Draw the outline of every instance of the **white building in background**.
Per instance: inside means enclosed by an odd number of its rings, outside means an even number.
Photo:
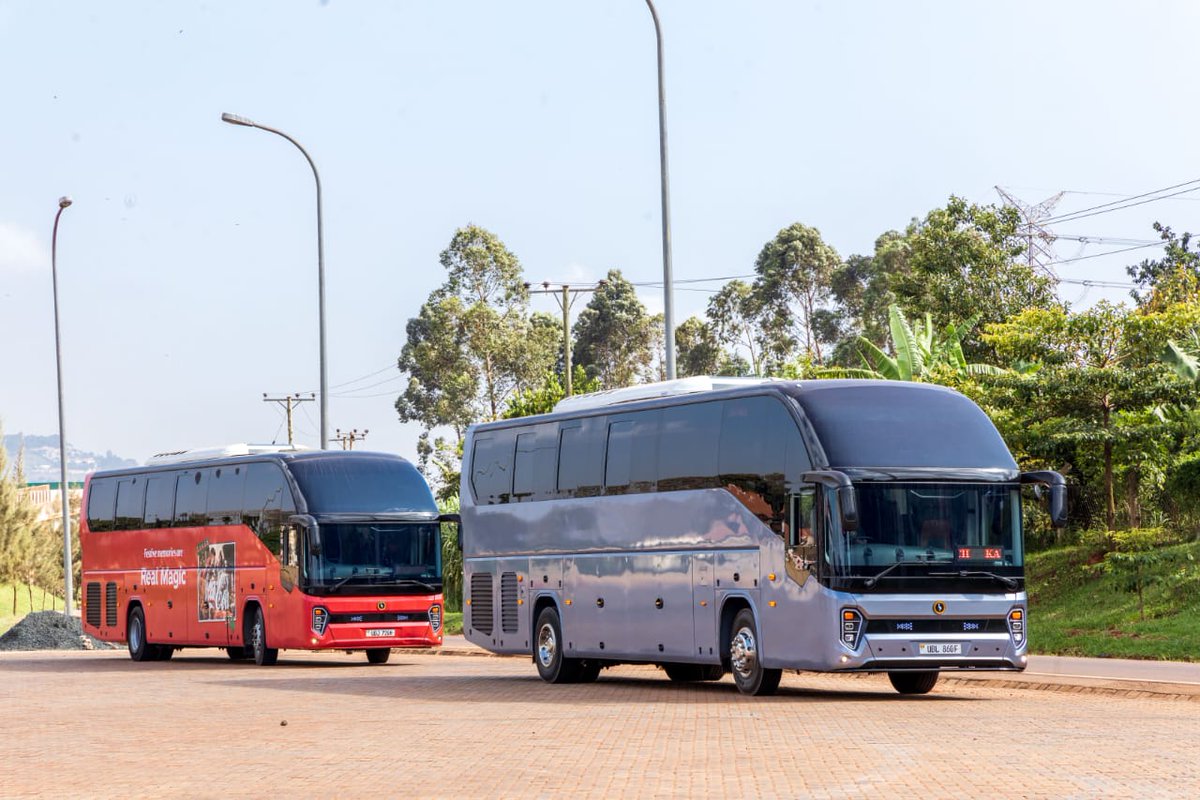
[[[38,522],[52,519],[57,519],[61,513],[59,484],[55,483],[29,484],[21,490],[24,497],[38,509]],[[70,501],[77,503],[81,500],[82,492],[82,484],[68,483],[68,495]]]

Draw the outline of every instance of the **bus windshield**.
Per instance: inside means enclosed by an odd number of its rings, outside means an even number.
[[[367,456],[352,459],[340,458],[318,458],[296,459],[288,464],[305,498],[310,514],[333,514],[340,513],[375,514],[436,511],[436,505],[427,484],[413,465],[400,459]]]
[[[1019,576],[1023,565],[1020,490],[1015,484],[931,483],[857,483],[859,517],[858,530],[830,544],[830,558],[836,570],[851,576],[872,576],[890,568],[894,575],[923,575],[945,570],[987,575]]]
[[[430,593],[441,590],[442,579],[440,531],[438,523],[327,523],[320,526],[321,542],[320,554],[312,557],[308,577],[313,590],[355,592],[384,589],[415,593]]]

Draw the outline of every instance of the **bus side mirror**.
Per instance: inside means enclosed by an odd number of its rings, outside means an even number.
[[[307,535],[309,551],[310,555],[316,557],[322,555],[322,545],[319,526],[315,518],[310,515],[294,515],[289,518],[290,523],[299,527],[306,531]]]
[[[838,488],[838,502],[842,530],[847,533],[855,532],[858,527],[858,518],[856,492],[853,486],[844,486]]]
[[[1062,528],[1066,526],[1068,520],[1066,490],[1065,480],[1060,473],[1048,470],[1021,473],[1020,478],[1021,483],[1031,483],[1049,487],[1049,513],[1053,527]]]
[[[439,514],[438,522],[442,524],[453,524],[456,528],[456,540],[457,548],[462,552],[463,546],[463,537],[461,519],[461,515],[456,513]]]

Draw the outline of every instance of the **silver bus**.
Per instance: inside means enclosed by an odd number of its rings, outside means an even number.
[[[730,671],[739,691],[756,696],[774,693],[783,669],[887,673],[899,693],[927,693],[946,670],[1023,670],[1027,659],[1027,596],[1024,590],[1021,488],[1036,483],[1056,526],[1065,524],[1065,482],[1055,471],[1021,473],[992,422],[970,399],[943,386],[889,381],[693,378],[565,399],[549,414],[473,426],[465,442],[461,489],[466,639],[496,653],[530,653],[542,678],[551,683],[592,682],[605,667],[620,663],[656,663],[674,681],[717,680]]]

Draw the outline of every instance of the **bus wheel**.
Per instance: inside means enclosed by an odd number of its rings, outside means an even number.
[[[926,694],[933,689],[939,678],[939,673],[935,671],[917,671],[913,672],[889,672],[888,676],[894,688],[901,694]]]
[[[264,616],[261,607],[256,607],[252,617],[250,641],[252,654],[256,665],[267,666],[275,664],[278,657],[278,648],[267,648]]]
[[[385,664],[389,659],[391,652],[390,648],[374,648],[366,650],[367,661],[371,664]]]
[[[578,681],[581,676],[581,665],[578,660],[564,657],[561,624],[557,608],[548,606],[539,613],[535,627],[536,633],[534,641],[534,657],[540,677],[550,683],[573,683]]]
[[[128,623],[127,637],[128,641],[128,649],[132,660],[138,662],[159,660],[159,648],[147,642],[146,637],[146,627],[143,609],[139,606],[135,606],[130,613]]]
[[[742,609],[735,616],[731,630],[730,658],[735,684],[740,692],[749,695],[770,695],[775,693],[781,680],[782,669],[764,669],[759,659],[759,643],[753,613],[748,609]]]
[[[225,648],[228,658],[235,661],[244,660],[249,657],[246,648],[241,646],[233,646]]]

